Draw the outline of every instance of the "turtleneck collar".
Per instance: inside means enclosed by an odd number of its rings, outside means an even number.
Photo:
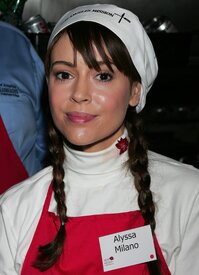
[[[72,149],[65,145],[64,150],[65,150],[66,158],[64,165],[65,175],[64,180],[65,184],[65,188],[67,211],[67,215],[71,217],[82,216],[104,213],[112,213],[125,212],[134,209],[138,209],[137,202],[137,192],[133,184],[133,177],[129,170],[127,165],[125,165],[128,159],[128,150],[120,150],[127,147],[125,145],[126,138],[128,141],[128,134],[126,129],[122,135],[109,147],[104,150],[96,152],[85,152]],[[56,209],[57,205],[53,197],[48,211],[56,213]],[[120,145],[120,149],[117,148],[118,140]]]
[[[71,170],[76,172],[80,174],[93,175],[97,175],[102,174],[109,173],[116,170],[121,169],[121,165],[123,165],[128,159],[128,150],[120,154],[120,150],[116,147],[116,145],[121,138],[127,138],[128,140],[128,134],[126,128],[122,136],[115,141],[111,146],[101,151],[95,152],[85,152],[72,149],[66,145],[64,146],[66,157],[65,165],[64,165],[66,170]]]

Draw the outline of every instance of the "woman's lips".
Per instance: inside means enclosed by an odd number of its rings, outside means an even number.
[[[66,114],[68,115],[67,116],[70,121],[74,123],[84,123],[88,122],[92,120],[97,116],[89,114],[88,113],[80,112],[70,112]]]

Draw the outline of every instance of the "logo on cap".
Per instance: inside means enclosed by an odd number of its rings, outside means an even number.
[[[122,20],[123,19],[130,23],[131,22],[128,18],[124,17],[125,15],[125,13],[124,13],[121,15],[114,13],[116,15],[120,17],[119,21],[118,22],[119,24]]]

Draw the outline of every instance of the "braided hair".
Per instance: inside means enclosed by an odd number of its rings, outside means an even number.
[[[100,72],[100,67],[96,60],[93,48],[93,44],[95,45],[107,67],[113,71],[110,63],[113,62],[117,68],[129,78],[131,86],[134,81],[141,82],[140,76],[133,64],[130,56],[126,48],[120,39],[116,35],[106,28],[96,23],[84,22],[80,22],[72,25],[61,31],[55,38],[48,50],[46,57],[46,75],[48,76],[50,72],[50,58],[52,49],[63,33],[67,33],[74,47],[74,52],[80,52],[89,68],[93,68]],[[54,124],[49,110],[48,112],[49,120],[49,144],[50,162],[53,168],[53,189],[55,198],[57,205],[57,211],[60,221],[60,227],[54,240],[46,245],[39,247],[39,252],[36,260],[34,266],[42,271],[44,271],[51,267],[59,258],[63,251],[64,241],[66,237],[65,224],[67,221],[67,209],[65,203],[64,180],[64,173],[63,164],[65,157],[63,146],[64,138]],[[148,171],[148,166],[147,145],[144,138],[140,118],[133,108],[129,107],[126,117],[126,126],[130,137],[129,150],[128,148],[129,157],[128,166],[134,178],[134,183],[138,193],[138,204],[146,225],[150,224],[153,235],[155,230],[155,206],[153,200],[152,193],[150,189],[150,175]],[[161,275],[161,270],[159,261],[152,261],[147,264],[150,275]],[[111,61],[105,52],[105,46],[113,60]]]
[[[128,162],[128,166],[132,175],[134,176],[134,185],[138,192],[138,205],[145,222],[145,225],[150,225],[153,235],[155,230],[156,225],[155,216],[155,205],[153,201],[153,197],[152,193],[150,189],[151,178],[148,169],[148,154],[147,156],[148,148],[148,144],[145,138],[143,126],[142,116],[136,113],[135,108],[129,108],[127,113],[126,120],[126,127],[128,131],[129,138],[130,140],[128,150],[129,157]],[[161,268],[157,254],[157,261],[148,262],[148,267],[150,274],[161,274]]]

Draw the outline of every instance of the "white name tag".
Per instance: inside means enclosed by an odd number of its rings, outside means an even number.
[[[120,268],[142,263],[151,261],[156,260],[156,256],[153,238],[150,226],[146,225],[141,227],[105,236],[99,238],[101,252],[104,272]]]

